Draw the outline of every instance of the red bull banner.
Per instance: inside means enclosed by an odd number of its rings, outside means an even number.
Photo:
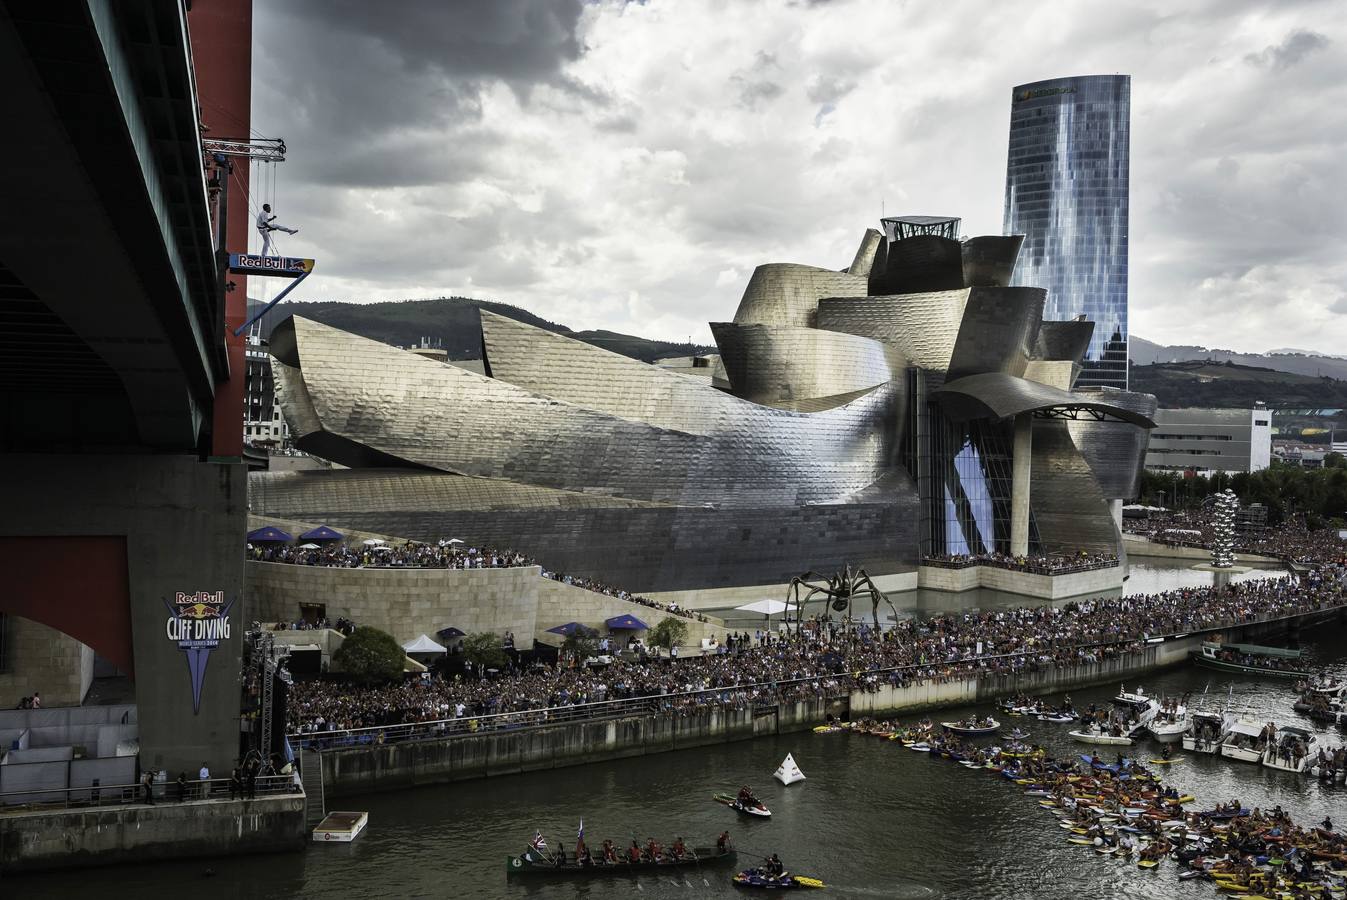
[[[233,601],[225,602],[224,591],[204,592],[193,593],[177,592],[173,601],[164,601],[169,613],[166,623],[166,637],[186,655],[192,688],[194,713],[199,713],[201,691],[210,652],[218,648],[222,642],[230,638],[231,628],[229,613]]]

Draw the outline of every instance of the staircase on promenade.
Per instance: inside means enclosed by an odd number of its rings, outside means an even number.
[[[301,777],[306,799],[306,830],[311,832],[323,819],[326,814],[321,755],[318,751],[306,748],[301,751]]]

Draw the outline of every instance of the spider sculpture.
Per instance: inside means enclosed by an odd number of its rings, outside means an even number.
[[[843,571],[826,577],[812,570],[791,579],[789,591],[789,603],[794,606],[797,617],[797,634],[803,621],[805,608],[809,602],[820,596],[832,610],[846,613],[850,619],[852,599],[859,596],[869,596],[875,628],[879,631],[878,609],[881,601],[887,603],[897,619],[896,610],[885,594],[873,582],[864,569],[852,570],[848,563]],[[806,592],[803,598],[799,597],[802,589]]]

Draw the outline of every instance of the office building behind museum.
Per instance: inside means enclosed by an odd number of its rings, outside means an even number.
[[[1159,472],[1191,472],[1198,474],[1253,472],[1268,468],[1272,458],[1272,411],[1260,404],[1253,409],[1226,409],[1204,408],[1158,409],[1153,417],[1157,427],[1151,432],[1145,465],[1147,470]]]
[[[1130,77],[1125,74],[1060,78],[1016,86],[1012,93],[1004,214],[1004,233],[1025,235],[1014,284],[1047,289],[1044,319],[1068,320],[1082,314],[1095,324],[1079,384],[1127,388],[1129,173],[1130,139]]]

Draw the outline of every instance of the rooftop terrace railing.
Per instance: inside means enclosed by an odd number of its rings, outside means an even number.
[[[91,785],[53,789],[27,789],[0,793],[0,815],[10,812],[41,810],[84,808],[146,804],[144,782],[135,784]],[[191,779],[186,782],[181,800],[177,781],[154,782],[151,788],[155,803],[177,804],[231,799],[230,778],[214,778],[205,780]],[[254,790],[248,791],[246,780],[241,790],[236,787],[232,797],[245,798],[294,794],[301,792],[297,777],[293,775],[257,776]]]

